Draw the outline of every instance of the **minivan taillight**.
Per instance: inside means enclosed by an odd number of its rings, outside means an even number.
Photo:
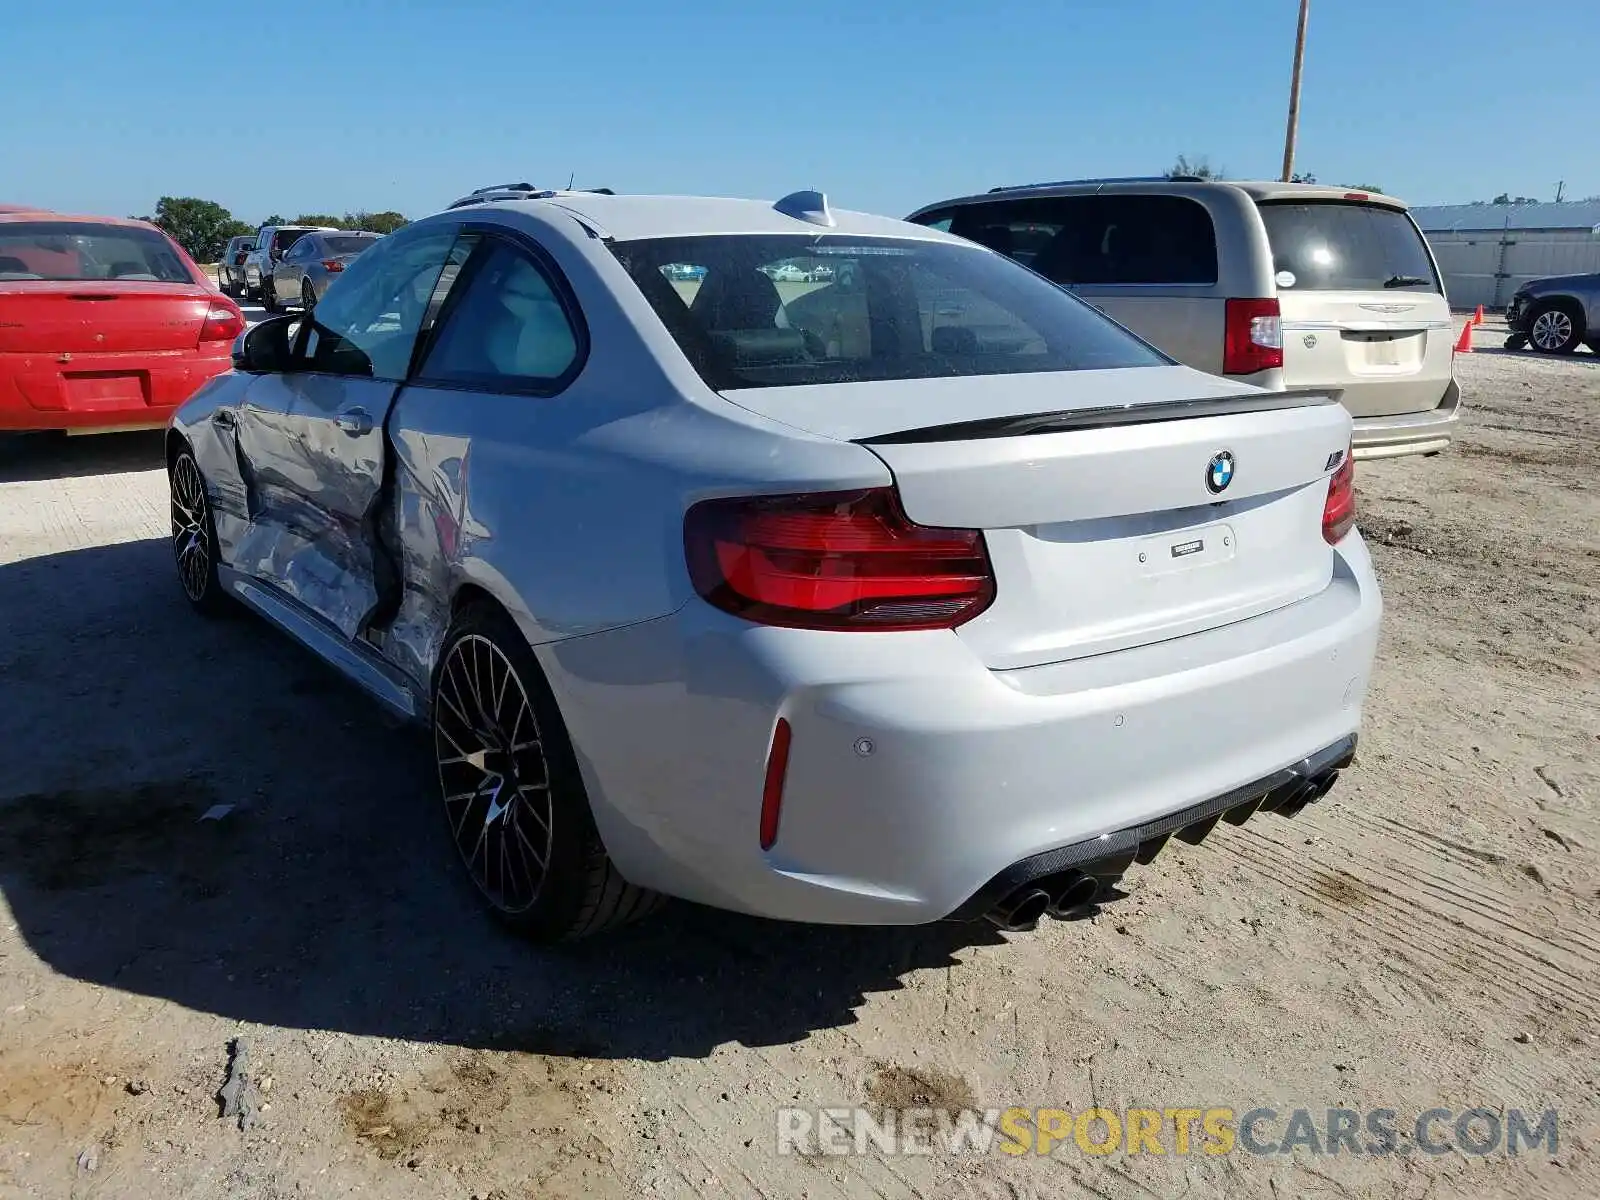
[[[1355,523],[1356,513],[1356,499],[1354,485],[1354,462],[1353,449],[1347,449],[1344,460],[1330,478],[1322,520],[1323,536],[1330,545],[1335,545],[1347,535]]]
[[[231,341],[244,331],[245,323],[241,312],[236,306],[222,302],[212,301],[199,335],[201,342],[223,340]]]
[[[1249,374],[1283,367],[1283,339],[1279,300],[1273,299],[1227,299],[1225,306],[1225,324],[1223,370],[1224,374]]]
[[[708,500],[693,506],[685,516],[684,536],[688,570],[696,592],[718,608],[761,624],[824,630],[900,630],[952,628],[981,613],[994,598],[994,578],[981,530],[926,527],[908,520],[892,487],[851,491]]]

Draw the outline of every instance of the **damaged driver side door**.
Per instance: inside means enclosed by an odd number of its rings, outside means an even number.
[[[383,593],[398,584],[397,564],[389,560],[379,531],[387,465],[385,424],[395,395],[409,373],[416,345],[434,319],[470,247],[455,225],[435,225],[395,233],[358,258],[300,324],[291,370],[279,376],[282,437],[275,446],[280,476],[292,497],[282,510],[293,515],[274,531],[274,545],[255,573],[282,595],[313,612],[346,639],[360,637],[379,608]]]

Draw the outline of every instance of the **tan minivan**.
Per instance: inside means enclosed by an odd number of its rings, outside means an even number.
[[[1006,188],[924,207],[907,219],[954,233],[1006,254],[1071,290],[1174,358],[1198,369],[1276,390],[1303,387],[1337,389],[1354,419],[1354,447],[1358,459],[1438,452],[1449,445],[1459,420],[1460,391],[1453,374],[1454,331],[1436,262],[1404,203],[1384,195],[1306,184],[1204,181],[1196,179],[1124,179],[1069,182]]]

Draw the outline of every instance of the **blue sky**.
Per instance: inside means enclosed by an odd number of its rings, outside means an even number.
[[[1279,167],[1297,0],[998,0],[949,6],[904,0],[595,0],[581,5],[549,0],[273,0],[252,6],[145,0],[10,1],[3,25],[6,69],[0,75],[0,203],[32,202],[65,211],[148,213],[162,193],[217,199],[240,217],[393,208],[418,216],[477,186],[516,179],[632,191],[767,196],[818,186],[839,206],[900,214],[931,201],[1000,184],[1066,177],[1158,173],[1180,153],[1205,156],[1234,176],[1274,177]],[[1592,32],[1561,21],[1526,20],[1502,0],[1318,0],[1312,5],[1298,165],[1331,182],[1376,184],[1417,204],[1473,201],[1505,190],[1550,200],[1561,178],[1570,198],[1600,194],[1600,162],[1591,131],[1600,96]]]

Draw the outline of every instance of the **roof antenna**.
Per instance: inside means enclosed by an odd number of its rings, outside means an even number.
[[[792,193],[775,202],[773,208],[778,212],[804,222],[832,228],[836,223],[824,193],[812,190],[804,190]]]
[[[575,171],[569,175],[569,182],[566,191],[571,191],[575,182]]]

